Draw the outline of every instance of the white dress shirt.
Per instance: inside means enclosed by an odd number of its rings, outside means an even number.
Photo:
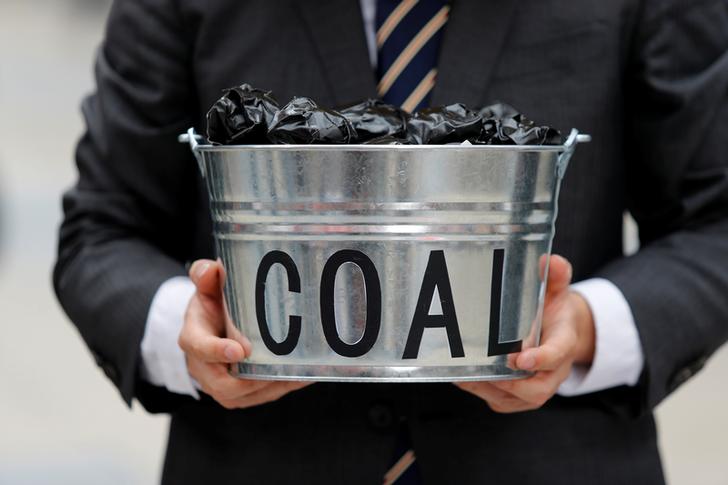
[[[643,369],[644,358],[639,337],[631,310],[621,291],[608,280],[595,278],[572,285],[572,289],[582,295],[590,306],[596,330],[596,348],[593,363],[589,366],[574,366],[570,375],[560,386],[558,393],[565,396],[585,394],[621,385],[635,385]],[[186,308],[194,292],[194,285],[187,277],[175,277],[162,284],[152,301],[141,346],[142,366],[142,375],[149,383],[167,388],[171,392],[198,397],[195,381],[188,375],[185,357],[177,342],[183,323]],[[375,23],[376,0],[360,0],[371,64],[375,67],[377,57]]]

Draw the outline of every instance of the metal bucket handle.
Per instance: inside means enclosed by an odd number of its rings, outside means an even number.
[[[202,175],[203,179],[206,177],[205,168],[201,154],[200,154],[198,146],[199,146],[200,142],[204,142],[204,137],[196,133],[194,128],[190,127],[186,133],[179,135],[178,140],[181,143],[188,143],[192,152],[197,160],[199,169]]]
[[[564,150],[559,156],[557,167],[557,175],[559,179],[562,179],[568,167],[569,162],[574,153],[577,144],[582,143],[587,143],[591,141],[591,136],[587,134],[580,134],[577,129],[572,129],[566,141],[563,146]],[[200,143],[204,141],[203,137],[195,132],[194,128],[189,128],[187,133],[180,135],[177,140],[181,143],[188,143],[192,152],[197,160],[203,178],[206,176],[204,163],[198,147]]]
[[[587,134],[580,134],[577,129],[572,129],[566,141],[563,146],[564,150],[559,156],[557,167],[557,175],[559,179],[562,179],[568,167],[569,162],[574,153],[577,144],[582,143],[587,143],[591,141],[591,136]]]

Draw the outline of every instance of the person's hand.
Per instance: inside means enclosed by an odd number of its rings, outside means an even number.
[[[239,379],[229,375],[229,364],[242,361],[252,350],[251,342],[244,336],[235,330],[223,305],[222,286],[224,282],[224,270],[220,262],[208,260],[197,260],[190,269],[189,274],[197,289],[189,304],[185,316],[185,321],[179,337],[179,345],[185,353],[189,374],[200,384],[202,391],[209,395],[227,409],[245,408],[277,400],[287,393],[304,387],[310,383],[297,382],[249,380]],[[224,338],[226,328],[234,335],[236,339]]]
[[[515,369],[534,371],[535,375],[526,379],[483,382],[469,382],[455,383],[458,387],[475,395],[486,401],[492,410],[502,413],[510,413],[537,409],[544,405],[556,392],[561,384],[569,375],[573,364],[590,365],[593,359],[595,346],[595,332],[592,314],[587,302],[577,293],[569,289],[572,273],[571,264],[561,256],[551,256],[544,307],[541,340],[540,346],[527,349],[508,356],[509,366]],[[540,260],[542,278],[544,273],[546,258]]]

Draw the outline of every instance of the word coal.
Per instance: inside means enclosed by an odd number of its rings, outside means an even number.
[[[346,249],[335,253],[325,262],[320,279],[320,321],[325,339],[332,351],[343,357],[356,358],[366,354],[375,346],[381,327],[382,298],[379,274],[372,260],[361,251]],[[430,252],[404,349],[402,359],[417,359],[424,330],[430,328],[445,328],[452,358],[461,358],[465,356],[444,251],[434,250]],[[301,278],[297,267],[290,255],[283,251],[275,250],[267,253],[262,259],[257,270],[255,292],[255,309],[258,326],[265,346],[275,355],[287,355],[293,352],[298,345],[301,333],[302,319],[301,315],[289,315],[288,333],[282,341],[276,341],[271,334],[266,314],[266,299],[265,292],[267,276],[274,265],[279,264],[285,269],[289,292],[301,293]],[[362,273],[364,282],[363,293],[366,299],[366,319],[362,337],[356,343],[347,343],[341,338],[336,325],[334,296],[336,275],[340,267],[346,263],[354,263]],[[501,299],[505,249],[494,249],[491,279],[491,298],[489,326],[488,356],[502,355],[520,351],[522,341],[499,342]],[[443,313],[437,314],[428,313],[436,290]]]

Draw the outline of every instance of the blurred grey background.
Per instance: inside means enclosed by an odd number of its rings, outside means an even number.
[[[166,437],[167,417],[147,415],[138,405],[128,410],[113,387],[97,368],[82,341],[55,301],[50,282],[50,271],[54,258],[57,225],[60,219],[60,195],[74,180],[73,147],[82,130],[79,108],[81,97],[92,90],[92,60],[102,35],[110,0],[0,0],[0,310],[0,484],[151,484],[158,483]],[[658,408],[661,447],[670,484],[728,485],[728,379],[728,347],[712,358],[706,369]],[[634,246],[634,228],[630,226],[630,246]]]

